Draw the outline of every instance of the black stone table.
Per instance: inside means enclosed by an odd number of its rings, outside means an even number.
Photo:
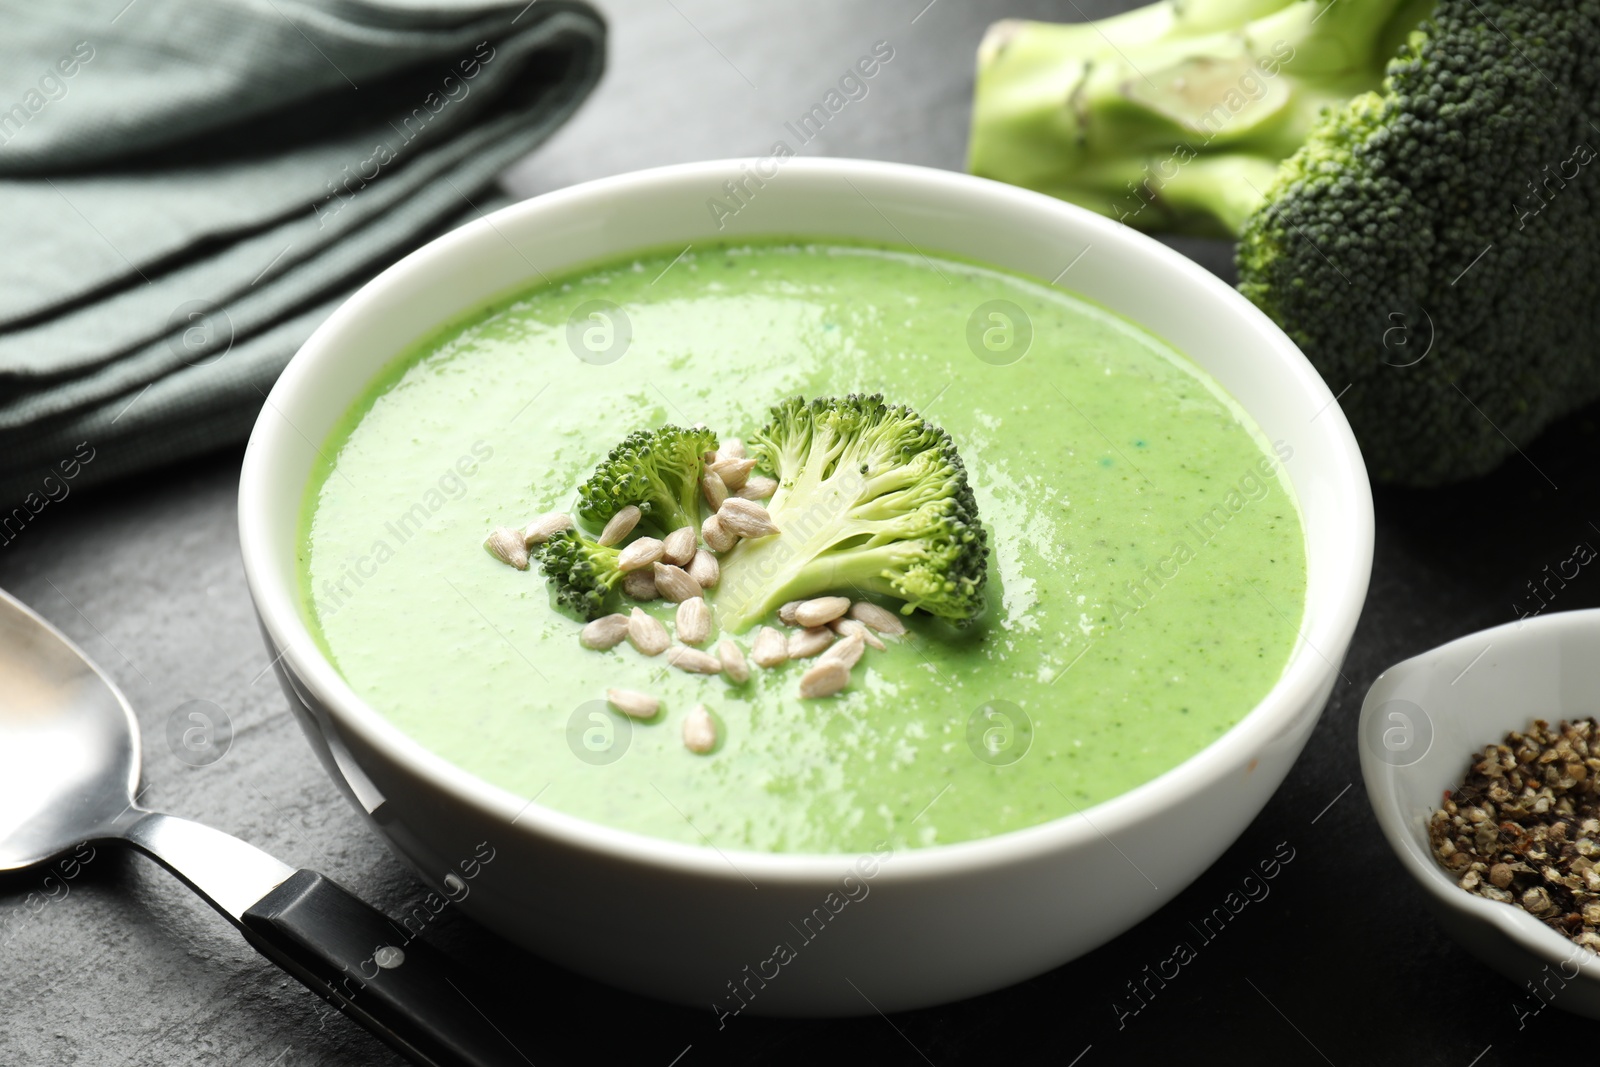
[[[1480,627],[1511,621],[1529,582],[1583,542],[1600,543],[1594,410],[1569,419],[1485,481],[1434,493],[1379,491],[1376,566],[1366,610],[1338,687],[1307,749],[1275,798],[1215,867],[1158,914],[1087,957],[1019,986],[935,1010],[837,1021],[770,1021],[742,1015],[720,1030],[711,1011],[674,1008],[615,992],[513,950],[447,908],[425,935],[518,1003],[531,1063],[762,1064],[1150,1063],[1174,1053],[1181,1063],[1492,1066],[1574,1046],[1576,1018],[1548,1009],[1484,968],[1444,936],[1381,839],[1360,784],[1354,726],[1363,692],[1385,665]],[[333,877],[395,914],[419,904],[426,891],[361,823],[320,770],[276,686],[249,605],[237,548],[235,502],[239,449],[97,490],[84,490],[50,506],[0,553],[0,584],[41,611],[92,654],[129,693],[146,735],[146,803],[207,822]],[[637,167],[765,151],[879,39],[892,43],[894,60],[801,151],[962,167],[975,43],[990,20],[1015,15],[1067,20],[1114,9],[1090,0],[823,0],[734,4],[709,0],[602,0],[613,25],[611,73],[573,123],[506,177],[510,190],[525,196]],[[167,874],[143,859],[103,849],[70,883],[47,885],[37,872],[0,877],[0,1065],[395,1065],[397,1058],[251,951],[231,928]],[[193,699],[224,708],[235,732],[231,750],[211,766],[186,766],[164,739],[172,712]],[[1289,855],[1265,897],[1248,904],[1207,942],[1190,927],[1221,904],[1261,860]],[[1195,955],[1139,1005],[1127,992],[1171,956],[1176,942],[1189,941]],[[1600,576],[1583,571],[1547,610],[1600,605]],[[1182,248],[1227,276],[1227,248],[1193,241]]]

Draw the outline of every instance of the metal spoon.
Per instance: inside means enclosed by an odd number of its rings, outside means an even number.
[[[41,864],[86,843],[128,844],[164,865],[226,917],[263,954],[412,1061],[432,1067],[485,1067],[524,1059],[463,993],[468,986],[445,956],[406,936],[396,924],[317,872],[293,869],[252,845],[198,823],[140,808],[134,799],[139,777],[137,722],[123,694],[70,640],[10,595],[0,589],[0,872]]]

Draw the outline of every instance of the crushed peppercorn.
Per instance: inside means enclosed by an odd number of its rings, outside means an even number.
[[[1443,806],[1432,813],[1428,830],[1434,856],[1467,892],[1523,909],[1579,945],[1600,952],[1600,775],[1600,724],[1591,718],[1551,726],[1537,719],[1525,733],[1510,732],[1501,743],[1487,745],[1471,764],[1459,787],[1444,794]]]

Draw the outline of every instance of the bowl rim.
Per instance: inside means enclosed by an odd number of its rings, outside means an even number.
[[[1523,910],[1473,894],[1461,889],[1428,854],[1419,851],[1393,783],[1408,772],[1410,766],[1394,766],[1376,758],[1363,743],[1360,754],[1362,774],[1367,797],[1384,837],[1403,867],[1437,905],[1508,938],[1532,956],[1554,966],[1575,961],[1580,975],[1590,982],[1600,983],[1600,955],[1577,945]],[[1546,638],[1544,632],[1583,628],[1600,630],[1600,608],[1556,611],[1471,632],[1402,660],[1383,671],[1374,681],[1363,700],[1357,737],[1365,738],[1368,721],[1380,705],[1375,696],[1408,675],[1434,673],[1458,654],[1492,644],[1514,641],[1535,643]]]
[[[1348,648],[1369,583],[1374,537],[1373,504],[1364,462],[1337,399],[1300,350],[1262,311],[1204,267],[1154,239],[1098,214],[1043,194],[967,174],[908,164],[826,157],[795,157],[784,161],[785,184],[823,179],[887,180],[930,199],[961,198],[976,212],[1001,205],[1033,213],[1065,215],[1094,242],[1123,244],[1190,277],[1218,305],[1280,353],[1277,369],[1322,405],[1315,433],[1331,437],[1337,459],[1316,472],[1346,505],[1344,536],[1326,539],[1340,574],[1314,618],[1303,609],[1293,652],[1273,688],[1229,729],[1174,767],[1114,797],[1037,825],[967,841],[891,851],[893,879],[957,875],[976,869],[1023,862],[1112,835],[1198,795],[1293,730],[1308,706],[1322,707],[1319,691],[1339,669],[1319,648]],[[737,157],[648,168],[584,182],[509,205],[440,236],[391,265],[347,298],[306,340],[274,384],[248,441],[241,472],[238,517],[245,576],[263,628],[282,668],[322,703],[342,736],[346,732],[454,799],[520,833],[535,833],[572,849],[703,878],[810,885],[838,879],[863,852],[779,853],[683,843],[625,830],[545,807],[488,781],[429,750],[356,695],[320,649],[299,614],[291,582],[278,582],[264,531],[274,518],[269,488],[282,441],[303,437],[286,422],[315,362],[328,358],[330,337],[367,314],[378,293],[410,274],[425,273],[436,254],[500,234],[500,224],[532,212],[579,211],[659,185],[735,176],[754,159]]]

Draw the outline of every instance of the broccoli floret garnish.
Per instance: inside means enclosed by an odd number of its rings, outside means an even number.
[[[618,568],[619,548],[600,545],[578,531],[569,529],[556,533],[533,553],[555,592],[558,602],[586,620],[592,620],[602,615],[610,593],[625,574]]]
[[[1159,4],[1093,25],[998,24],[980,49],[970,165],[974,172],[1053,193],[1145,229],[1211,232],[1237,237],[1240,289],[1294,339],[1337,393],[1377,480],[1427,486],[1486,473],[1555,419],[1600,396],[1600,365],[1592,351],[1600,323],[1600,215],[1591,164],[1599,142],[1589,119],[1600,111],[1600,4],[1546,0],[1188,0]]]
[[[669,424],[654,430],[640,430],[629,435],[609,453],[579,490],[578,514],[599,528],[627,505],[639,507],[644,521],[663,535],[685,526],[698,526],[698,501],[703,454],[718,449],[716,434],[706,429],[686,429]]]
[[[780,485],[766,507],[781,533],[741,542],[723,557],[716,603],[723,627],[735,633],[762,619],[782,603],[831,592],[856,597],[871,593],[904,601],[906,614],[917,608],[955,622],[969,621],[981,612],[989,549],[966,471],[949,435],[906,406],[886,403],[881,395],[791,399],[773,407],[769,423],[748,441],[759,468],[771,471]]]

